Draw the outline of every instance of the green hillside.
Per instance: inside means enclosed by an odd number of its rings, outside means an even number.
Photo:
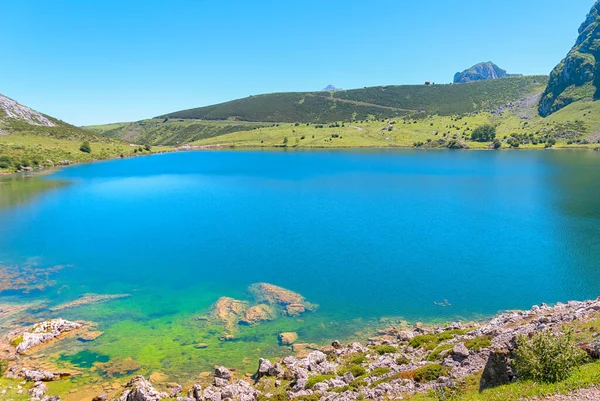
[[[20,170],[24,170],[120,157],[126,157],[166,150],[158,148],[149,150],[140,146],[133,146],[120,140],[89,132],[35,111],[4,96],[0,95],[0,174]],[[86,151],[82,150],[84,143],[88,144]]]
[[[213,121],[187,120],[160,118],[128,123],[119,123],[104,125],[88,126],[84,128],[91,132],[109,137],[140,144],[163,145],[169,145],[174,146],[231,133],[251,130],[272,125],[272,123],[261,123],[226,121]]]
[[[515,77],[457,85],[417,85],[385,86],[330,92],[308,92],[278,93],[253,96],[224,103],[170,113],[156,118],[219,120],[234,120],[260,122],[278,122],[327,123],[337,121],[350,121],[365,120],[371,117],[378,118],[394,118],[410,115],[444,115],[463,114],[485,110],[492,110],[507,103],[535,95],[543,91],[548,81],[546,75],[532,77]]]

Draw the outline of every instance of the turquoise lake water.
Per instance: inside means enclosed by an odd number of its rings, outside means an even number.
[[[98,305],[65,310],[60,317],[95,320],[106,334],[92,344],[72,343],[71,354],[92,351],[113,357],[117,351],[154,368],[169,363],[173,376],[192,366],[212,366],[220,357],[233,364],[240,355],[253,357],[263,353],[280,355],[290,351],[277,346],[276,333],[284,328],[299,332],[302,341],[315,342],[353,336],[365,324],[387,317],[417,321],[474,319],[508,309],[527,308],[536,303],[592,298],[600,296],[600,153],[591,151],[462,151],[357,150],[349,151],[226,151],[186,152],[76,166],[37,179],[44,190],[19,193],[23,180],[5,179],[0,192],[0,260],[6,265],[35,261],[39,266],[70,265],[52,276],[55,286],[26,294],[7,292],[0,294],[0,301],[25,302],[42,299],[49,305],[70,301],[85,293],[131,293],[131,298]],[[204,313],[217,298],[224,295],[250,300],[246,287],[254,282],[268,282],[297,291],[321,307],[311,315],[241,330],[240,341],[229,344],[216,341],[216,332],[198,327],[193,317]],[[198,340],[212,344],[203,355],[192,347]],[[173,333],[167,344],[163,337]]]

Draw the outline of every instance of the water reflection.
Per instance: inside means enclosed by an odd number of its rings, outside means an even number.
[[[61,181],[45,179],[38,175],[33,176],[21,175],[15,175],[0,178],[0,209],[9,208],[24,203],[45,192],[63,187],[68,184],[66,181]]]

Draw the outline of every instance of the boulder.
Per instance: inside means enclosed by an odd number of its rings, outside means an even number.
[[[135,376],[130,380],[126,386],[126,389],[117,401],[159,401],[169,396],[165,393],[156,391],[150,382],[146,380],[141,376]]]
[[[452,351],[453,355],[460,358],[466,358],[468,357],[470,353],[464,343],[460,342],[454,346],[454,347]]]
[[[43,382],[39,381],[41,382],[36,382],[34,386],[30,389],[29,388],[28,393],[32,398],[33,399],[37,400],[38,399],[42,399],[44,395],[47,390],[47,386]]]
[[[228,328],[232,328],[243,318],[248,307],[248,302],[238,300],[228,297],[220,297],[212,307],[211,316],[217,321],[225,324]]]
[[[291,345],[297,341],[298,339],[298,334],[294,332],[283,332],[278,335],[280,344],[283,345]]]
[[[257,283],[250,286],[249,289],[253,294],[258,302],[265,302],[273,305],[277,304],[278,305],[304,304],[305,300],[300,294],[278,286],[266,283]]]
[[[94,341],[95,340],[103,334],[105,334],[101,331],[88,331],[90,332],[81,333],[77,338],[79,341],[86,342]]]
[[[501,349],[491,352],[486,363],[480,382],[480,390],[496,387],[502,385],[507,384],[514,380],[516,376],[512,368],[512,362],[511,353],[506,349]]]
[[[286,305],[286,314],[289,316],[294,317],[306,312],[306,307],[302,304],[297,303],[293,303],[293,304]]]

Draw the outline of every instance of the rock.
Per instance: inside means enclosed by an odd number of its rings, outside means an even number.
[[[60,397],[58,396],[46,396],[40,401],[60,401]]]
[[[295,342],[296,342],[298,338],[298,334],[294,332],[283,332],[285,333],[280,333],[278,336],[280,344],[283,345],[291,345]]]
[[[171,388],[169,392],[169,397],[174,398],[178,396],[183,390],[183,387],[180,385],[175,383]]]
[[[600,359],[600,342],[596,341],[594,341],[594,342],[578,344],[578,347],[583,350],[587,354],[589,358],[595,360]]]
[[[188,397],[194,399],[192,400],[200,401],[202,398],[202,387],[198,384],[194,384],[190,390],[188,392]]]
[[[77,338],[79,341],[86,342],[94,341],[95,340],[103,334],[105,334],[101,331],[89,331],[91,332],[86,332],[79,335]]]
[[[509,383],[515,379],[515,375],[512,369],[511,353],[506,349],[502,349],[491,352],[486,363],[480,382],[480,390],[482,390],[495,387]]]
[[[222,297],[217,300],[217,302],[213,305],[211,314],[214,319],[225,324],[229,328],[233,328],[243,318],[245,313],[248,308],[248,302],[238,300],[228,297]]]
[[[204,349],[208,347],[208,344],[204,343],[199,343],[195,345],[194,344],[194,348],[199,349]]]
[[[35,384],[32,388],[28,390],[28,394],[34,399],[41,399],[44,395],[47,390],[47,386],[43,382],[39,381],[35,383]]]
[[[460,342],[454,346],[452,351],[453,355],[454,355],[460,358],[466,358],[468,357],[470,353],[464,343]]]
[[[456,73],[453,81],[455,84],[473,82],[473,81],[490,80],[502,78],[509,76],[506,71],[500,68],[492,62],[483,62],[473,66],[465,71]]]
[[[149,381],[153,383],[162,383],[167,381],[168,380],[168,376],[166,374],[159,372],[153,372],[149,377]]]
[[[304,304],[305,301],[303,297],[299,294],[281,287],[266,283],[257,283],[250,286],[249,289],[254,295],[258,302],[265,302],[274,305]]]
[[[294,317],[306,312],[306,309],[304,305],[296,303],[292,304],[286,305],[286,314],[289,316]]]
[[[587,98],[597,98],[600,94],[600,52],[597,44],[600,39],[600,1],[596,1],[585,20],[579,29],[579,36],[574,45],[565,58],[551,72],[548,84],[539,103],[538,110],[540,115],[545,117],[565,107],[570,103]]]
[[[266,321],[270,321],[275,319],[277,315],[275,311],[271,306],[264,304],[260,304],[255,306],[250,307],[245,313],[243,317],[240,321],[240,323],[251,325]]]
[[[334,340],[331,344],[331,346],[337,349],[341,347],[342,345],[340,341],[336,340]]]
[[[94,401],[107,401],[108,399],[108,394],[102,394],[97,396],[96,396],[91,400]]]
[[[16,353],[22,353],[34,347],[49,341],[55,339],[64,333],[81,328],[83,324],[68,321],[60,318],[42,322],[35,325],[30,329],[22,334],[22,339],[16,348]]]
[[[31,370],[24,368],[18,373],[18,377],[22,377],[28,380],[36,382],[45,381],[50,381],[60,379],[61,377],[65,377],[70,376],[70,373],[64,372],[55,372],[44,370]]]
[[[130,380],[126,386],[126,389],[117,401],[159,401],[169,396],[166,393],[160,392],[153,388],[153,386],[141,376],[136,376]]]
[[[226,368],[222,366],[219,366],[215,368],[214,376],[217,377],[225,379],[229,379],[231,378],[231,374],[229,370]]]
[[[267,359],[260,358],[259,361],[259,365],[256,376],[259,378],[265,375],[268,375],[269,371],[272,367],[272,363]]]

